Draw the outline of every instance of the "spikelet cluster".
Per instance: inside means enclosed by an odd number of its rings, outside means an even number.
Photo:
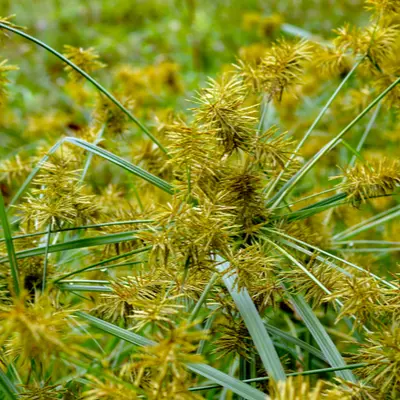
[[[370,163],[359,163],[354,167],[344,171],[343,175],[338,177],[344,178],[344,182],[339,185],[340,189],[347,193],[348,198],[352,200],[353,204],[364,202],[369,198],[375,197],[383,195],[388,195],[394,192],[397,187],[400,183],[400,162],[397,160],[392,160],[383,159],[371,161]]]
[[[34,181],[36,188],[32,190],[25,199],[24,203],[18,207],[22,214],[24,220],[30,227],[35,226],[43,227],[44,226],[59,227],[63,224],[85,223],[91,220],[100,210],[93,201],[93,195],[86,194],[83,187],[78,180],[77,170],[71,169],[73,162],[70,158],[61,158],[54,161],[43,164],[42,168],[42,172]]]

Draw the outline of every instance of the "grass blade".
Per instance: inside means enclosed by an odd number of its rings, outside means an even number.
[[[324,368],[312,370],[296,372],[287,374],[287,376],[304,376],[317,374],[333,372],[341,370],[350,370],[360,368],[367,365],[364,363],[358,363],[356,364],[350,364],[343,367],[338,367]],[[215,389],[219,387],[218,385],[208,385],[206,386],[201,386],[195,387],[188,389],[191,391],[201,391]],[[255,382],[260,382],[269,380],[271,378],[268,376],[263,376],[265,377],[260,377],[243,380],[242,382],[250,383]]]
[[[9,261],[15,294],[18,296],[20,292],[20,287],[19,283],[17,259],[15,251],[11,232],[10,227],[7,216],[3,197],[0,192],[0,221],[3,228],[8,257],[8,261]],[[3,262],[7,260],[6,258]]]
[[[397,288],[389,282],[355,264],[324,250],[286,234],[277,230],[271,231],[272,232],[287,239],[291,240],[304,246],[312,249],[318,252],[338,261],[354,268],[373,277],[379,281],[392,288],[393,289]],[[296,245],[288,241],[282,239],[283,243],[295,249],[311,256],[311,252],[306,249]],[[336,266],[324,258],[317,256],[317,259],[331,265],[346,274],[346,271]]]
[[[286,376],[278,355],[266,328],[249,294],[245,288],[239,291],[236,288],[234,275],[227,276],[226,271],[231,265],[227,262],[217,255],[217,261],[222,262],[218,267],[219,271],[223,274],[222,278],[237,307],[253,340],[255,346],[266,370],[274,380],[285,380]]]
[[[321,351],[304,341],[295,337],[284,331],[269,324],[265,323],[266,328],[269,333],[282,339],[294,345],[298,346],[326,363],[327,361],[324,355]]]
[[[18,393],[17,389],[7,376],[0,367],[0,391],[4,394],[5,398],[6,399],[13,400],[17,400],[18,398]]]
[[[333,241],[341,240],[349,238],[374,227],[380,224],[388,221],[399,216],[400,216],[400,205],[397,206],[385,211],[359,223],[341,232],[333,237]]]
[[[203,376],[243,397],[248,400],[265,400],[270,398],[260,391],[208,365],[195,363],[190,363],[186,366],[192,371]],[[128,342],[140,346],[151,346],[156,344],[156,342],[124,329],[83,312],[78,311],[74,314],[84,320],[94,327]]]
[[[73,240],[48,246],[48,253],[51,253],[90,247],[118,243],[124,241],[134,240],[137,239],[136,233],[140,231],[127,231],[129,232],[124,232],[112,234]],[[35,248],[24,250],[15,253],[18,259],[41,255],[46,253],[47,246],[40,246]],[[4,262],[8,260],[6,259],[2,258],[0,262]]]
[[[123,168],[168,193],[173,195],[174,191],[172,185],[160,178],[146,171],[139,167],[134,165],[110,152],[95,145],[80,139],[70,137],[66,137],[63,141],[73,144],[101,157]]]
[[[301,295],[294,295],[287,292],[288,295],[293,305],[311,333],[315,340],[318,344],[328,363],[333,367],[345,368],[346,364],[337,348],[319,320]],[[336,370],[336,375],[341,378],[351,382],[356,383],[356,379],[352,373],[348,370]]]

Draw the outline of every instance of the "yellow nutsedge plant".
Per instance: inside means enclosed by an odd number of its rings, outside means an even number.
[[[131,30],[114,49],[107,40],[110,91],[90,75],[107,67],[93,48],[65,46],[63,54],[21,30],[7,18],[0,18],[0,31],[12,40],[11,32],[45,49],[63,62],[69,79],[59,100],[56,93],[35,97],[37,86],[25,83],[25,71],[18,74],[18,85],[11,84],[8,73],[15,69],[4,61],[0,63],[0,101],[6,115],[17,115],[21,123],[2,125],[0,153],[6,156],[0,163],[0,395],[12,400],[23,398],[193,400],[207,399],[284,400],[400,399],[399,362],[399,285],[396,266],[399,262],[396,220],[399,215],[400,163],[396,157],[396,140],[378,141],[382,132],[398,132],[399,82],[399,6],[392,0],[363,2],[372,17],[339,27],[333,39],[311,35],[328,13],[323,6],[315,21],[297,21],[299,26],[284,23],[285,15],[268,15],[239,6],[240,16],[225,5],[221,14],[239,22],[220,31],[212,4],[187,1],[182,18],[172,21],[160,12],[160,1],[137,5],[143,20],[139,23],[127,2],[120,1],[101,9],[102,15],[124,31],[126,21],[147,29],[144,37]],[[190,42],[194,60],[201,60],[207,70],[196,71],[179,51],[182,42]],[[124,57],[124,48],[139,39],[144,58]],[[217,71],[220,65],[233,61],[239,50],[237,65]],[[64,79],[37,80],[52,85],[65,85]],[[247,35],[237,34],[241,14]],[[195,91],[204,74],[213,76]],[[164,29],[152,30],[153,16]],[[257,31],[259,43],[250,43],[251,33]],[[191,104],[180,102],[184,90]],[[146,56],[159,55],[145,66]]]

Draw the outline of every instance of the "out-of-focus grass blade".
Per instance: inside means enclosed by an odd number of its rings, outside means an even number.
[[[334,241],[340,240],[347,239],[373,227],[388,221],[399,216],[400,216],[400,205],[399,205],[376,215],[366,220],[364,220],[360,223],[352,226],[345,230],[339,233],[333,237]]]
[[[240,314],[243,319],[256,347],[260,357],[266,370],[271,377],[277,381],[286,379],[285,373],[273,343],[263,322],[250,296],[245,288],[239,291],[236,288],[234,275],[227,276],[226,271],[230,266],[228,262],[223,260],[220,256],[217,256],[217,261],[222,263],[218,267],[219,271],[223,274],[222,278],[236,305]]]
[[[167,153],[166,149],[162,145],[157,138],[153,136],[146,126],[139,120],[126,108],[108,91],[93,78],[87,73],[76,65],[70,60],[54,49],[40,40],[22,31],[4,23],[0,23],[0,28],[13,32],[18,35],[40,46],[48,51],[57,57],[76,71],[91,83],[113,103],[131,120],[165,153]]]
[[[118,243],[124,241],[134,240],[137,239],[136,233],[140,231],[134,230],[136,231],[131,231],[86,238],[85,238],[68,241],[63,243],[59,243],[52,245],[48,246],[48,252],[51,253],[90,247]],[[17,252],[16,255],[17,259],[35,256],[45,254],[46,250],[46,246],[41,246],[34,248],[25,250]],[[8,259],[0,259],[0,262],[4,262]]]
[[[300,316],[318,344],[328,363],[333,367],[346,367],[346,364],[337,348],[319,320],[313,312],[310,306],[306,302],[302,296],[298,295],[294,295],[287,292],[288,295],[297,312]],[[348,370],[340,370],[335,372],[337,376],[351,382],[356,383],[357,381],[352,372]]]
[[[6,399],[13,400],[17,400],[18,398],[18,393],[17,389],[7,376],[0,367],[0,391],[4,394],[4,398]]]
[[[196,363],[188,363],[187,366],[190,370],[207,378],[239,395],[248,400],[266,400],[270,398],[260,391],[208,365]],[[131,343],[140,346],[151,346],[156,344],[156,342],[129,331],[90,315],[79,311],[74,314],[87,322],[92,326],[105,332]]]
[[[110,152],[97,146],[76,138],[68,137],[64,139],[64,141],[73,144],[101,157],[123,168],[168,193],[173,195],[174,191],[172,185],[160,178],[146,171],[139,167],[134,165]]]
[[[5,208],[4,200],[2,195],[0,192],[0,221],[3,228],[8,257],[8,261],[9,261],[15,294],[18,296],[20,291],[19,283],[17,259],[15,251],[11,232]]]
[[[59,285],[60,289],[70,291],[77,291],[98,292],[104,292],[104,293],[108,292],[112,292],[113,290],[109,287],[101,285],[83,285],[71,284],[65,283],[67,284],[61,284]]]
[[[313,346],[304,341],[293,336],[288,333],[277,328],[269,324],[265,323],[266,328],[268,332],[275,336],[279,337],[288,342],[299,347],[313,355],[323,361],[327,362],[326,358],[322,352]]]

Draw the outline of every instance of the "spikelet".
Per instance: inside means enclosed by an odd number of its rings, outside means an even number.
[[[149,399],[167,398],[169,397],[158,397],[158,393],[169,392],[177,392],[174,387],[187,390],[190,380],[189,376],[186,370],[186,363],[197,363],[203,361],[203,357],[195,352],[199,341],[208,339],[208,332],[204,331],[194,330],[195,323],[187,323],[185,322],[177,326],[171,326],[164,336],[160,336],[157,344],[151,346],[143,347],[141,353],[134,354],[135,366],[140,369],[135,383],[139,385],[143,375],[146,370],[150,370],[152,378],[145,387]],[[191,397],[171,397],[186,399]]]
[[[66,133],[66,129],[70,121],[70,117],[65,113],[61,111],[51,111],[44,114],[36,114],[28,116],[28,122],[26,130],[24,133],[24,136],[30,139],[36,139],[46,137],[52,138],[56,136],[64,135]]]
[[[17,207],[22,213],[23,222],[27,222],[29,226],[36,224],[41,227],[44,226],[59,226],[63,223],[71,224],[76,223],[84,223],[90,220],[99,213],[99,209],[97,205],[93,200],[95,196],[86,194],[83,187],[78,181],[77,170],[70,169],[73,164],[72,158],[62,159],[55,158],[53,162],[47,162],[42,165],[42,173],[38,177],[34,179],[34,183],[37,187],[26,197],[24,203]]]
[[[245,30],[249,31],[256,30],[261,37],[269,37],[273,36],[277,32],[278,32],[284,20],[282,16],[278,14],[274,14],[267,16],[263,16],[257,13],[244,13],[242,20],[242,25]]]
[[[169,144],[171,159],[168,163],[173,166],[178,174],[179,179],[186,180],[187,173],[190,173],[190,179],[195,183],[205,173],[209,175],[214,175],[217,168],[218,155],[216,151],[217,144],[216,139],[216,131],[212,130],[211,131],[203,130],[195,126],[189,127],[181,121],[165,127],[165,134]]]
[[[400,393],[400,331],[399,318],[397,317],[390,325],[376,331],[368,333],[366,343],[361,345],[359,352],[352,357],[352,361],[359,363],[366,363],[367,365],[357,370],[357,373],[365,380],[366,384],[374,386],[379,393],[379,398],[396,399]]]
[[[139,399],[138,395],[134,390],[127,386],[123,383],[116,383],[112,380],[108,379],[105,381],[98,378],[89,374],[85,376],[88,380],[88,385],[90,389],[84,392],[80,398],[82,400],[135,400]]]
[[[132,275],[112,281],[110,286],[112,293],[102,294],[100,304],[96,307],[96,311],[104,318],[113,322],[115,322],[122,318],[127,320],[128,316],[132,314],[135,308],[140,300],[147,301],[151,301],[156,298],[159,291],[163,289],[164,283],[157,279],[154,270],[143,274],[140,270]]]
[[[361,202],[365,202],[368,198],[391,194],[400,183],[400,160],[393,160],[382,159],[371,161],[369,164],[361,163],[350,169],[342,171],[344,173],[331,179],[344,178],[344,182],[337,186],[346,193],[349,199],[351,199],[354,205],[357,205]]]
[[[111,135],[117,135],[122,134],[126,132],[128,128],[128,124],[129,120],[126,114],[121,110],[106,97],[100,93],[97,97],[95,108],[93,112],[93,117],[96,123],[96,128],[99,129],[104,125],[106,126],[107,133]],[[136,102],[130,96],[126,97],[124,96],[119,99],[120,103],[127,109],[131,112]]]
[[[373,10],[378,17],[393,17],[400,13],[400,3],[396,0],[365,0],[365,6],[367,10]]]
[[[12,359],[18,355],[18,363],[22,364],[31,360],[35,359],[43,364],[51,362],[51,357],[61,353],[76,355],[81,350],[79,342],[85,340],[84,336],[80,337],[72,331],[66,322],[67,318],[72,318],[72,311],[66,307],[60,308],[53,303],[48,292],[40,296],[36,295],[34,301],[29,301],[24,294],[21,298],[13,299],[13,303],[6,305],[0,305],[0,343],[6,346],[8,356]]]
[[[294,266],[292,270],[282,271],[280,275],[283,281],[291,283],[291,289],[290,290],[298,294],[302,294],[307,301],[311,302],[313,307],[318,307],[322,304],[328,301],[326,297],[326,292],[303,271]],[[313,257],[310,262],[306,266],[307,270],[326,288],[330,291],[336,293],[336,291],[342,288],[343,282],[343,277],[341,273],[325,263],[315,263]]]
[[[268,95],[268,99],[274,98],[280,100],[284,91],[289,89],[296,85],[301,83],[301,78],[303,74],[305,64],[311,59],[311,48],[308,42],[303,40],[296,43],[293,43],[282,39],[273,44],[266,52],[262,58],[258,66],[253,66],[242,61],[239,66],[239,74],[244,80],[245,84],[251,88],[263,91]]]
[[[36,400],[55,400],[60,399],[60,395],[66,395],[66,389],[64,389],[57,384],[53,385],[49,385],[49,382],[47,382],[43,385],[38,384],[34,385],[23,385],[24,391],[21,393],[19,393],[19,398],[23,399]]]
[[[268,212],[265,208],[262,196],[263,180],[263,174],[253,165],[249,162],[245,162],[242,166],[234,166],[227,168],[222,177],[220,183],[224,201],[226,205],[234,208],[234,213],[236,217],[234,224],[242,227],[245,240],[253,235],[265,222],[268,216]]]
[[[148,299],[139,298],[133,301],[133,312],[130,316],[134,322],[133,330],[134,329],[139,331],[149,325],[153,328],[158,328],[160,332],[172,326],[175,319],[182,316],[183,305],[176,301],[184,295],[182,293],[177,295],[171,296],[167,290],[164,290],[157,293],[155,297],[149,303]]]
[[[384,73],[380,74],[373,83],[375,88],[380,93],[385,90],[388,86],[392,85],[398,77],[400,70],[397,64],[396,66],[386,68]],[[383,103],[389,108],[395,107],[396,109],[400,109],[400,86],[398,84],[388,93],[383,100]]]
[[[366,55],[373,63],[379,67],[382,64],[393,59],[398,42],[400,30],[400,25],[378,24],[374,23],[362,29],[345,24],[344,26],[334,31],[339,36],[333,41],[338,50],[344,52],[350,50],[355,54]]]
[[[230,318],[225,322],[216,325],[214,334],[218,333],[220,335],[216,341],[215,339],[215,349],[213,352],[217,354],[218,358],[222,358],[231,355],[238,355],[250,361],[255,348],[250,335],[243,321],[241,320],[235,320]]]
[[[300,80],[305,62],[309,61],[311,56],[310,49],[310,45],[305,40],[294,44],[281,40],[276,43],[262,60],[260,67],[263,81],[262,85],[265,91],[272,97],[281,98],[283,91],[300,82]]]
[[[278,133],[278,127],[272,126],[261,135],[255,137],[252,145],[250,154],[254,157],[254,163],[258,164],[263,172],[269,175],[275,175],[282,170],[289,159],[293,154],[295,142],[292,137],[285,132]],[[293,173],[293,168],[297,168],[296,161],[293,159],[292,167],[288,171],[289,175]]]
[[[15,18],[15,14],[7,17],[4,17],[0,16],[0,23],[1,23],[7,26],[15,29],[24,30],[25,28],[21,26],[19,26],[11,22],[11,20]],[[5,29],[1,27],[0,26],[0,31],[3,36],[8,37],[9,37],[9,32]]]
[[[230,268],[225,272],[229,275],[235,274],[234,283],[239,291],[247,287],[251,293],[254,285],[258,286],[261,280],[265,284],[271,274],[277,270],[278,266],[279,258],[274,256],[266,255],[272,253],[265,247],[258,243],[238,249],[230,260]]]
[[[11,65],[7,65],[8,60],[4,60],[0,62],[0,107],[4,105],[8,94],[7,86],[10,82],[7,76],[10,71],[15,71],[19,69],[17,66]]]
[[[239,149],[246,150],[255,133],[256,113],[256,106],[247,106],[244,104],[247,96],[247,90],[237,75],[229,76],[224,74],[219,82],[211,79],[209,82],[209,87],[200,92],[195,100],[200,106],[196,109],[194,109],[195,121],[204,131],[215,131],[220,142],[223,147],[225,154],[231,154],[234,150]]]
[[[21,158],[21,155],[17,155],[11,159],[6,159],[0,162],[0,182],[5,182],[9,185],[16,182],[21,183],[23,178],[25,178],[31,170],[35,160],[33,157],[29,158]]]
[[[313,65],[315,65],[316,72],[323,78],[330,78],[339,77],[349,72],[351,68],[351,58],[344,52],[339,48],[334,48],[328,47],[318,46],[315,53],[313,57]]]
[[[270,396],[271,400],[317,400],[321,399],[322,389],[324,385],[324,381],[318,381],[315,387],[311,388],[309,381],[306,377],[299,376],[297,377],[290,377],[285,381],[281,381],[275,382],[274,380],[270,380],[269,388],[270,392]]]
[[[325,297],[328,302],[339,298],[342,301],[343,305],[340,309],[337,319],[337,321],[345,317],[356,316],[354,329],[360,325],[368,323],[371,324],[378,324],[386,319],[391,310],[387,303],[386,289],[380,286],[378,281],[369,276],[353,276],[351,277],[343,277],[340,287],[335,288],[335,292]]]
[[[95,51],[93,47],[87,49],[79,48],[68,45],[64,45],[64,56],[71,60],[73,63],[81,69],[90,74],[92,72],[105,67],[106,65],[99,61],[99,55]],[[69,78],[75,82],[83,81],[84,77],[70,66],[68,65],[64,68],[68,73]]]

